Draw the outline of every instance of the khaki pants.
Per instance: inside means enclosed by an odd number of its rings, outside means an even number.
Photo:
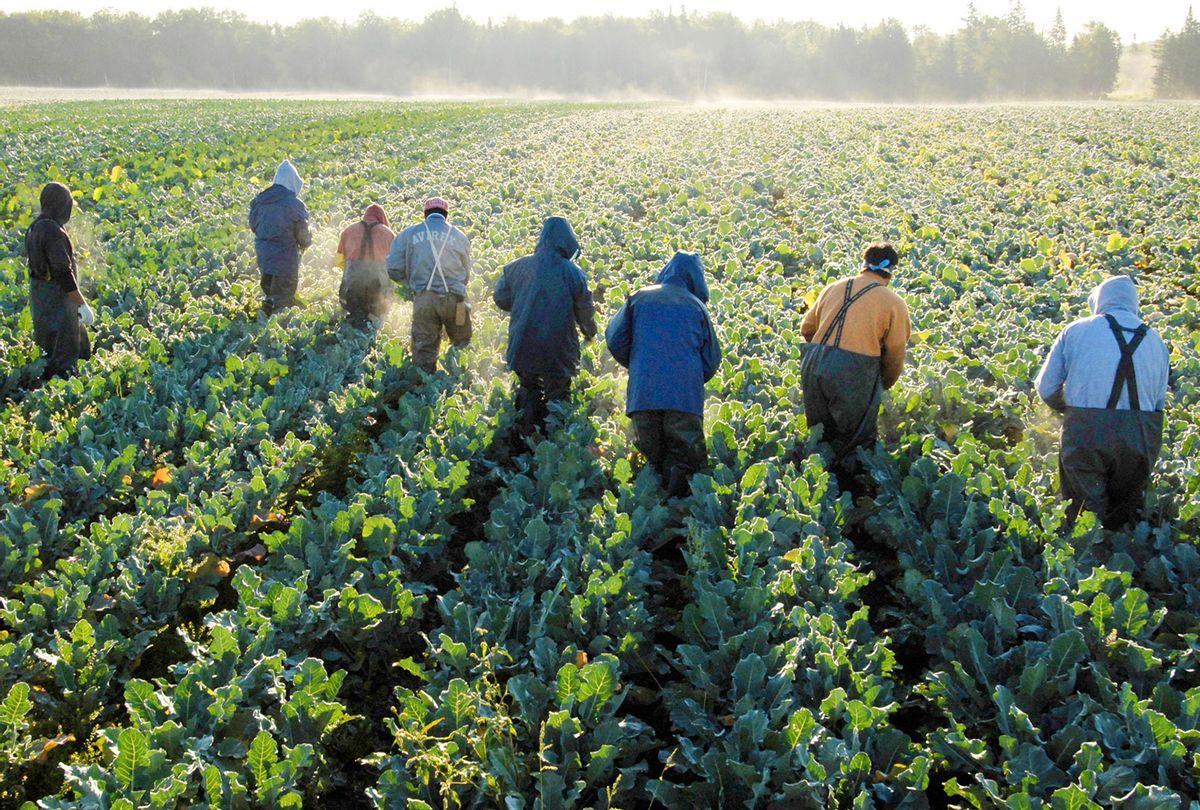
[[[469,344],[472,334],[472,328],[469,305],[459,296],[428,291],[422,291],[415,294],[413,302],[412,327],[412,355],[414,364],[431,374],[436,368],[443,330],[453,346],[461,348]],[[458,308],[461,301],[465,308],[464,323],[458,323]]]

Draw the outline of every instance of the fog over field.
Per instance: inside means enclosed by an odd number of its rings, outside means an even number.
[[[456,7],[433,11],[418,21],[367,13],[349,20],[324,15],[283,22],[210,9],[161,10],[154,16],[109,9],[86,16],[70,11],[24,11],[0,15],[0,85],[72,88],[104,87],[325,96],[719,101],[741,99],[904,103],[1171,97],[1195,97],[1200,90],[1200,23],[1182,6],[1149,40],[1137,38],[1147,22],[1134,27],[1108,3],[1051,14],[1014,2],[1004,8],[969,4],[934,27],[912,10],[880,8],[877,16],[859,23],[864,5],[840,20],[769,17],[749,21],[729,12],[672,8],[637,17],[579,16],[572,19],[470,16]],[[1171,4],[1155,4],[1155,19]]]

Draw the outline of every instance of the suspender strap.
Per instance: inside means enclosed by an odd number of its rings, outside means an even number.
[[[872,289],[883,286],[882,284],[875,282],[869,284],[857,293],[852,293],[853,280],[849,280],[846,285],[843,305],[836,315],[819,342],[827,345],[831,334],[836,334],[832,345],[837,348],[840,344],[848,311],[853,304]]]
[[[1117,369],[1112,390],[1106,408],[1115,410],[1123,389],[1128,390],[1129,410],[1140,411],[1140,406],[1133,355],[1147,333],[1147,327],[1144,323],[1135,329],[1126,329],[1120,325],[1112,315],[1105,315],[1106,319],[1120,348],[1121,356]],[[1134,336],[1132,341],[1126,342],[1124,335],[1124,331],[1132,331]]]
[[[372,230],[376,223],[364,221],[361,223],[364,227],[364,234],[360,246],[358,260],[363,261],[370,259],[373,252],[373,243]]]
[[[449,224],[447,222],[448,228],[441,245],[439,249],[435,250],[433,245],[432,232],[428,225],[428,219],[423,222],[427,237],[427,242],[434,259],[435,269],[442,282],[444,293],[449,293],[448,285],[443,272],[441,264],[441,258],[448,243],[450,238]],[[427,292],[433,288],[434,274],[431,272],[429,280],[425,289]]]

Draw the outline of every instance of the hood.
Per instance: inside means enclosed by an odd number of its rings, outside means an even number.
[[[50,182],[41,190],[40,201],[42,215],[57,221],[60,225],[64,225],[71,219],[74,203],[70,190],[64,184],[57,182]]]
[[[565,218],[555,216],[547,219],[544,224],[536,247],[536,251],[553,250],[566,259],[573,260],[577,257],[580,251],[580,246],[570,224]]]
[[[708,303],[709,291],[704,275],[701,261],[697,253],[677,252],[658,276],[657,283],[662,284],[671,284],[684,287],[694,296],[702,302]]]
[[[372,203],[366,208],[362,216],[363,221],[379,224],[389,227],[391,226],[385,211],[381,205]]]
[[[295,167],[291,164],[289,160],[285,159],[279,166],[276,172],[273,182],[286,188],[299,197],[303,183]]]
[[[1122,311],[1129,313],[1140,320],[1139,303],[1137,289],[1132,279],[1127,276],[1116,276],[1107,279],[1094,289],[1088,299],[1089,308],[1094,315],[1104,315]]]

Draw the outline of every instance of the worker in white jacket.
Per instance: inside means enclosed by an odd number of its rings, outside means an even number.
[[[1169,378],[1169,351],[1157,332],[1141,321],[1137,290],[1131,278],[1120,276],[1107,279],[1087,299],[1092,316],[1070,323],[1054,343],[1035,383],[1041,399],[1064,415],[1060,461],[1061,486],[1065,497],[1071,502],[1070,517],[1072,522],[1084,508],[1095,513],[1105,527],[1116,530],[1137,520],[1151,472],[1161,448],[1164,404]]]

